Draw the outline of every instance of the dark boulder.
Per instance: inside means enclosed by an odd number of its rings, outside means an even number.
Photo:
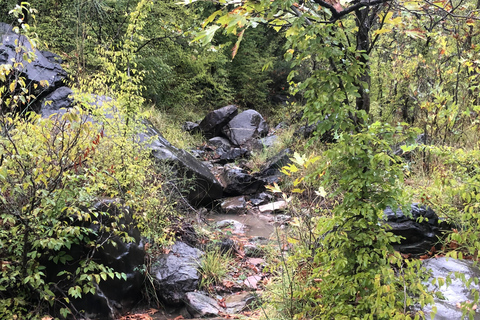
[[[394,234],[402,237],[400,244],[394,244],[395,249],[403,253],[422,254],[428,251],[437,244],[439,239],[443,236],[443,232],[447,227],[444,223],[440,223],[437,215],[431,208],[416,204],[411,204],[411,215],[405,215],[400,208],[394,211],[390,208],[384,209],[384,215],[387,223],[391,228],[386,229]]]
[[[113,278],[108,277],[96,284],[96,294],[83,294],[81,298],[74,299],[70,298],[71,303],[76,311],[89,318],[96,319],[116,319],[118,315],[124,314],[136,305],[141,300],[144,281],[144,274],[141,270],[144,263],[145,253],[138,228],[131,214],[119,199],[103,199],[94,204],[91,208],[83,209],[85,211],[109,214],[97,214],[96,223],[87,223],[83,221],[73,222],[77,226],[85,226],[86,230],[92,230],[84,237],[85,243],[72,245],[67,253],[72,257],[72,263],[62,264],[57,264],[49,260],[46,264],[46,271],[47,282],[56,283],[55,290],[68,290],[68,287],[75,285],[66,274],[59,276],[59,271],[65,271],[74,274],[80,266],[79,261],[85,260],[90,256],[96,263],[126,275],[126,279]],[[111,226],[114,222],[118,225],[124,225],[123,231],[133,238],[133,242],[126,243],[117,236],[113,236],[104,229],[100,230],[100,225]],[[104,245],[94,251],[92,257],[91,242],[96,243],[104,243]],[[118,222],[114,217],[123,216]],[[111,241],[107,241],[110,237]]]
[[[67,73],[63,69],[58,63],[53,63],[47,58],[39,50],[35,50],[25,36],[9,32],[8,28],[4,24],[1,31],[8,31],[1,36],[0,55],[0,64],[4,64],[13,65],[13,61],[22,62],[15,65],[15,69],[25,76],[25,81],[32,89],[31,93],[39,98],[43,95],[52,91],[57,87],[62,85],[63,80],[67,77]],[[23,58],[18,58],[33,51],[36,57],[31,61],[24,61]],[[26,49],[22,49],[17,53],[16,51],[19,45],[23,46]],[[37,85],[37,89],[34,89],[33,85]]]
[[[238,196],[242,195],[255,194],[264,191],[265,187],[264,188],[265,183],[252,175],[248,174],[243,170],[239,168],[232,168],[228,169],[221,174],[220,179],[224,187],[224,194],[231,196]]]
[[[223,129],[223,133],[227,136],[232,143],[238,146],[244,145],[247,142],[254,139],[254,138],[266,136],[268,133],[268,126],[266,122],[260,114],[256,111],[251,109],[243,112],[234,117]]]
[[[151,273],[154,277],[154,281],[158,295],[167,305],[180,305],[185,301],[186,293],[195,291],[198,287],[200,276],[197,270],[198,264],[203,252],[182,242],[176,242],[172,247],[170,252],[162,256],[152,263]]]
[[[176,148],[167,141],[158,130],[154,127],[152,123],[147,120],[143,120],[145,127],[144,132],[139,135],[141,141],[149,140],[149,147],[152,151],[153,156],[160,161],[166,161],[173,164],[177,170],[188,178],[193,180],[195,187],[188,191],[188,198],[194,205],[204,204],[208,204],[217,199],[223,196],[222,186],[205,165],[190,154],[184,150]],[[154,138],[153,141],[149,139]]]
[[[232,119],[237,115],[238,111],[237,106],[233,105],[229,105],[222,108],[213,111],[207,114],[205,118],[200,122],[199,127],[201,131],[202,131],[206,138],[212,138],[219,135],[221,132],[223,127]]]
[[[40,110],[40,114],[45,118],[50,116],[53,114],[62,114],[66,112],[68,108],[72,107],[74,102],[73,97],[73,92],[70,88],[66,87],[60,87],[48,95],[44,99]]]

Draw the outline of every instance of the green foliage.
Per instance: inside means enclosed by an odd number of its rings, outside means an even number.
[[[212,249],[208,250],[198,263],[198,270],[201,276],[200,283],[200,288],[209,290],[210,286],[220,284],[227,274],[231,264],[234,262],[229,253],[222,253],[219,247],[217,245]]]
[[[344,134],[339,137],[339,141],[323,154],[319,171],[324,187],[317,191],[319,198],[337,198],[339,202],[333,209],[332,214],[314,218],[300,215],[295,225],[298,233],[293,239],[303,239],[297,245],[294,255],[289,258],[283,268],[296,271],[289,274],[287,294],[281,301],[275,300],[275,306],[282,311],[288,313],[288,318],[309,319],[354,319],[407,319],[420,318],[421,313],[415,314],[411,308],[417,303],[423,305],[433,302],[433,298],[425,289],[421,283],[421,279],[426,279],[419,261],[406,261],[392,248],[391,243],[399,240],[378,221],[387,206],[396,207],[404,201],[400,186],[402,179],[402,172],[399,160],[391,155],[389,144],[395,135],[402,134],[402,127],[395,128],[375,122],[363,132],[355,134]],[[308,159],[297,156],[296,163],[312,163],[319,158]],[[289,174],[298,172],[297,164],[283,168]],[[302,176],[296,179],[298,185],[303,180]],[[306,232],[311,233],[309,237],[301,234]]]
[[[146,1],[142,1],[132,15],[125,42],[120,50],[102,51],[105,69],[88,82],[89,86],[80,86],[75,94],[76,107],[62,115],[54,115],[47,119],[23,112],[24,104],[34,98],[17,70],[4,65],[0,66],[1,77],[15,80],[0,90],[5,107],[0,115],[1,134],[0,139],[0,248],[1,273],[0,288],[0,313],[2,318],[40,318],[56,308],[64,316],[82,311],[71,306],[75,299],[95,292],[97,284],[110,278],[126,279],[126,275],[95,261],[94,253],[117,239],[127,242],[133,241],[126,231],[138,225],[157,246],[167,241],[169,236],[168,226],[174,203],[163,186],[166,178],[157,169],[145,145],[134,142],[139,131],[143,130],[138,112],[143,101],[138,94],[141,77],[132,61],[137,39],[134,30],[141,30],[141,25],[136,20],[145,10]],[[135,219],[131,222],[123,213],[113,215],[91,209],[92,203],[104,197],[118,199]],[[115,100],[111,100],[87,93],[90,88],[97,88],[96,94],[111,93]],[[76,247],[86,253],[74,261],[69,251]],[[58,265],[59,274],[44,266],[52,263]],[[114,81],[116,86],[108,88],[104,85]],[[18,7],[15,12],[20,12],[22,8]]]

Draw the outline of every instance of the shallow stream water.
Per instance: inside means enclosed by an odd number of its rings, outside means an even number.
[[[206,217],[207,221],[211,224],[219,221],[226,220],[235,220],[241,223],[246,226],[245,232],[245,236],[250,237],[262,237],[269,238],[273,234],[276,226],[272,223],[273,217],[269,215],[264,215],[252,213],[243,215],[233,214],[219,214],[209,215]]]

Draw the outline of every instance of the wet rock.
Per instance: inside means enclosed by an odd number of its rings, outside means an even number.
[[[274,197],[270,194],[263,192],[254,196],[250,199],[251,204],[255,206],[258,206],[267,202],[271,202],[271,201],[273,198]]]
[[[224,127],[223,132],[229,139],[234,145],[240,146],[253,139],[259,137],[265,136],[268,132],[268,125],[260,114],[256,111],[251,109],[243,112],[234,117],[228,124]]]
[[[244,196],[238,196],[240,197],[235,197],[224,199],[220,205],[222,209],[225,213],[240,214],[246,213],[246,201]]]
[[[228,228],[232,230],[231,232],[235,234],[244,234],[245,232],[245,226],[241,223],[235,220],[231,219],[226,219],[228,220],[222,220],[217,222],[216,225],[218,228],[223,229]]]
[[[229,314],[234,314],[239,313],[248,309],[248,306],[255,301],[255,296],[252,294],[247,292],[243,292],[243,293],[232,295],[225,297],[226,312]]]
[[[210,139],[209,138],[208,143],[209,145],[214,147],[218,149],[219,148],[223,149],[224,150],[228,150],[231,148],[231,144],[229,140],[225,138],[221,137],[215,137]]]
[[[258,208],[261,214],[262,213],[270,213],[274,212],[283,211],[287,208],[287,202],[283,200],[281,200],[275,202],[259,206]]]
[[[462,319],[462,313],[456,304],[468,301],[474,301],[474,294],[464,284],[461,280],[455,277],[454,272],[458,272],[464,275],[466,279],[480,277],[480,271],[478,267],[473,265],[473,261],[465,260],[458,260],[451,258],[447,259],[444,257],[424,260],[423,265],[426,269],[431,271],[431,279],[426,283],[429,291],[440,292],[443,298],[435,298],[435,305],[437,308],[437,312],[435,316],[435,320],[443,320]],[[438,287],[438,282],[434,285],[431,284],[433,278],[446,278],[450,275],[452,282],[449,286],[445,285]],[[429,314],[431,310],[431,306],[427,306],[424,310],[426,315],[426,319],[430,319]],[[480,286],[472,283],[471,288],[475,291],[480,290]],[[480,320],[480,314],[477,312],[473,318],[477,320]]]
[[[275,126],[274,130],[277,130],[286,129],[290,126],[285,122],[281,122],[276,126]]]
[[[42,52],[42,50],[40,51],[45,58],[52,63],[62,64],[63,63],[63,59],[58,55],[54,53],[47,51],[43,50]]]
[[[298,138],[308,139],[312,137],[317,133],[318,129],[322,122],[320,121],[319,121],[315,124],[313,124],[302,126],[294,132],[293,137]],[[326,143],[331,143],[335,141],[334,136],[332,131],[327,131],[320,137],[320,141]]]
[[[221,132],[223,127],[238,114],[238,108],[234,105],[229,105],[222,108],[213,111],[207,114],[205,118],[201,122],[199,125],[200,129],[207,138],[212,138],[218,136]]]
[[[188,178],[193,180],[195,187],[188,192],[188,197],[191,202],[196,205],[203,204],[208,204],[217,199],[223,196],[222,186],[213,175],[207,167],[184,150],[177,148],[170,144],[154,126],[148,120],[144,120],[145,128],[144,133],[139,134],[140,140],[144,141],[154,137],[156,138],[150,142],[149,147],[152,151],[152,155],[157,159],[161,161],[166,161],[173,164],[182,176],[184,175]]]
[[[229,238],[225,237],[217,244],[216,244],[219,248],[221,253],[226,254],[231,254],[237,251],[237,247],[236,246],[235,241]],[[241,227],[244,228],[243,223]]]
[[[187,121],[183,124],[182,129],[182,130],[193,134],[200,132],[199,124],[198,124],[194,122]]]
[[[384,214],[387,224],[392,228],[387,231],[389,231],[396,235],[404,237],[399,244],[394,244],[395,249],[403,253],[421,254],[427,252],[438,242],[438,238],[442,236],[443,225],[439,223],[438,217],[432,209],[418,204],[411,204],[411,217],[404,214],[400,208],[394,211],[390,208],[385,209]],[[418,218],[424,221],[417,221]]]
[[[196,159],[200,159],[200,160],[205,158],[206,152],[204,150],[192,149],[194,150],[190,150],[190,152]]]
[[[228,169],[221,174],[220,179],[224,188],[224,194],[232,196],[253,194],[261,192],[264,190],[264,182],[247,173],[243,170],[238,168],[232,168]]]
[[[220,313],[224,313],[225,309],[219,306],[218,302],[214,299],[210,297],[205,294],[198,292],[189,292],[185,295],[186,299],[186,303],[187,309],[192,316],[193,317],[212,317],[220,315]]]
[[[248,156],[249,153],[247,149],[241,148],[233,148],[226,151],[221,150],[223,149],[218,149],[217,153],[219,154],[219,163],[223,164],[235,161],[237,159]]]
[[[256,174],[257,177],[262,180],[267,184],[271,184],[276,183],[280,180],[283,175],[280,171],[282,167],[287,165],[291,163],[290,157],[292,156],[292,152],[290,148],[286,148],[267,161],[262,167],[259,173]]]
[[[197,268],[198,262],[203,254],[203,252],[188,245],[182,242],[176,242],[169,253],[161,256],[157,261],[153,261],[151,270],[158,295],[166,304],[173,305],[181,305],[186,297],[186,293],[191,292],[197,289],[200,277]]]
[[[28,53],[34,50],[25,36],[9,32],[11,29],[6,25],[2,25],[2,33],[0,41],[0,64],[13,65],[13,61],[22,62],[15,65],[15,69],[23,74],[25,78],[25,82],[31,87],[31,92],[38,98],[52,91],[57,87],[61,85],[67,74],[58,63],[53,63],[43,55],[41,51],[35,49],[35,59],[29,62],[22,59],[24,53]],[[19,44],[25,47],[26,51],[22,50],[17,53],[16,50]],[[32,85],[37,85],[36,90]],[[20,56],[20,61],[18,61]]]
[[[92,212],[105,213],[109,214],[98,214],[97,223],[87,223],[80,221],[72,222],[77,226],[84,226],[86,230],[92,230],[84,238],[97,243],[106,243],[95,252],[92,257],[95,262],[120,273],[126,273],[126,280],[108,277],[96,286],[96,294],[86,294],[78,299],[70,299],[75,309],[92,319],[116,319],[117,315],[128,311],[138,303],[141,298],[144,285],[144,274],[141,270],[144,263],[145,253],[140,237],[140,233],[130,213],[120,199],[102,199],[97,202],[87,209],[82,210]],[[74,273],[79,266],[78,262],[87,259],[87,255],[91,254],[91,249],[88,243],[72,245],[67,253],[72,257],[72,263],[62,264],[56,264],[49,260],[45,265],[46,278],[47,282],[54,282],[60,290],[65,290],[74,285],[66,275],[59,276],[59,271]],[[109,226],[114,222],[125,226],[123,230],[135,240],[133,242],[127,243],[105,231],[99,232],[99,225]],[[114,218],[121,214],[125,217],[118,221]],[[112,242],[107,242],[108,237],[112,237]]]
[[[13,27],[10,25],[6,23],[0,22],[0,36],[5,34],[12,33],[13,33]]]
[[[45,119],[53,114],[64,114],[68,108],[72,107],[74,101],[73,96],[73,92],[70,88],[66,87],[60,87],[48,95],[44,98],[40,111],[40,113]]]

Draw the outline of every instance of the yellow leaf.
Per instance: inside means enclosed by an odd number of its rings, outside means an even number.
[[[292,193],[300,193],[300,194],[304,192],[306,190],[304,189],[294,188],[292,191]]]
[[[274,186],[266,186],[267,189],[274,193],[280,193],[282,192],[277,183],[274,183]]]
[[[387,33],[392,31],[391,29],[387,29],[383,28],[384,29],[376,30],[374,33],[374,35]]]
[[[304,180],[304,177],[299,178],[295,179],[295,181],[293,183],[294,187],[295,187],[299,184]]]
[[[13,82],[11,84],[10,82],[10,87],[9,87],[11,92],[14,92],[16,85],[16,84],[17,83]]]

